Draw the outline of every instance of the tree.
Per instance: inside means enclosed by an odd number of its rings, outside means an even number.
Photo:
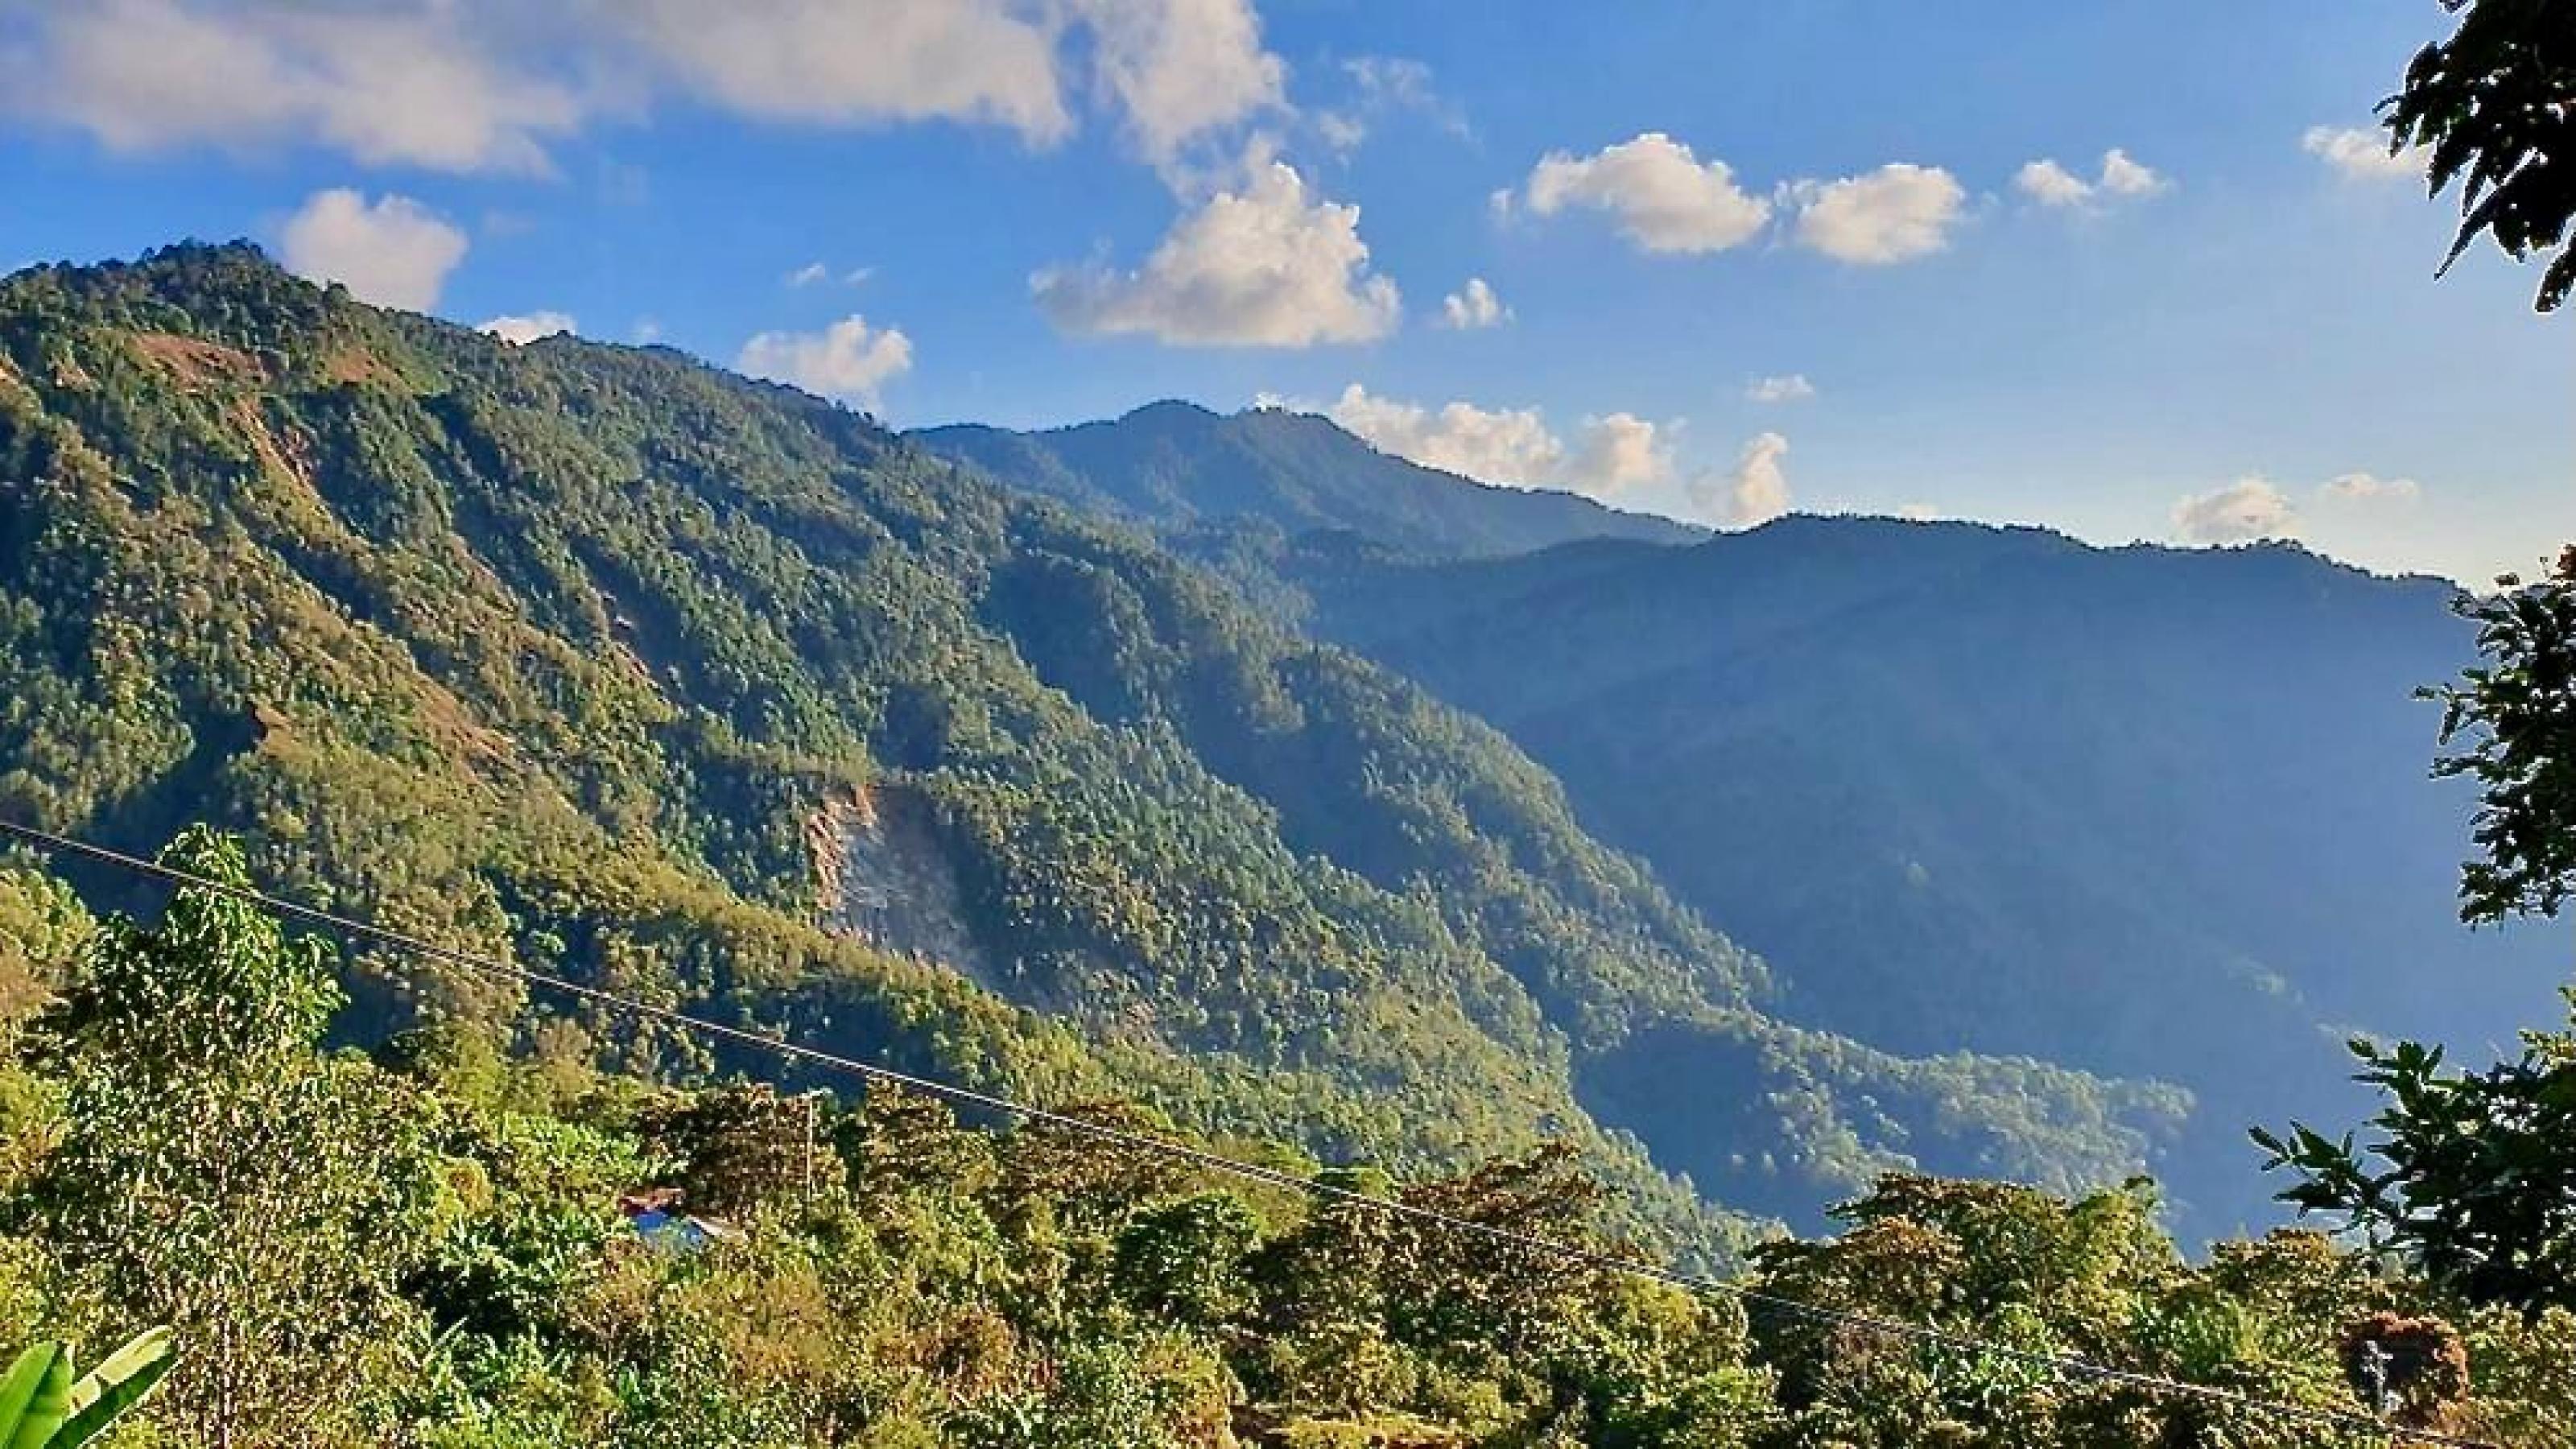
[[[1243,1273],[1244,1261],[1259,1241],[1259,1222],[1240,1198],[1227,1191],[1201,1193],[1144,1209],[1127,1221],[1115,1240],[1114,1274],[1121,1291],[1147,1313],[1201,1328],[1220,1328],[1232,1322],[1249,1308],[1252,1290]]]
[[[2441,0],[2447,10],[2468,12],[2450,38],[2424,46],[2408,66],[2402,91],[2382,104],[2393,150],[2412,144],[2430,148],[2429,191],[2436,196],[2460,179],[2463,219],[2441,269],[2446,272],[2482,230],[2518,262],[2563,245],[2576,204],[2576,29],[2565,0]],[[2576,285],[2576,251],[2562,251],[2545,270],[2536,305],[2541,312],[2553,311]]]
[[[742,1083],[706,1089],[666,1109],[645,1114],[646,1135],[681,1161],[682,1204],[691,1212],[733,1218],[781,1204],[810,1205],[814,1192],[839,1186],[841,1162],[819,1139],[820,1106],[817,1098],[783,1099],[769,1083]]]
[[[287,939],[276,920],[217,890],[181,889],[155,928],[113,918],[89,942],[60,1012],[45,1025],[66,1071],[64,1131],[25,1194],[36,1227],[71,1271],[121,1314],[171,1325],[186,1351],[166,1387],[165,1415],[217,1445],[305,1442],[351,1415],[367,1349],[388,1339],[407,1313],[395,1285],[424,1235],[413,1215],[431,1198],[435,1162],[422,1101],[359,1059],[321,1057],[315,1049],[342,998],[321,942]],[[248,884],[240,845],[200,828],[184,833],[160,858],[174,869],[225,883]]]
[[[88,915],[67,886],[39,872],[11,864],[0,864],[0,1044],[12,1039],[22,1021],[41,1007],[58,984],[60,975],[92,928]]]
[[[2521,1058],[2470,1074],[2446,1069],[2441,1048],[2356,1040],[2357,1080],[2381,1089],[2390,1104],[2369,1124],[2379,1135],[2365,1147],[2294,1123],[2286,1134],[2254,1129],[2270,1170],[2287,1169],[2301,1180],[2278,1195],[2305,1213],[2327,1213],[2463,1297],[2537,1313],[2550,1307],[2576,1308],[2576,1034],[2527,1033]],[[2444,706],[2441,740],[2464,750],[2437,759],[2435,774],[2473,778],[2483,790],[2473,836],[2483,855],[2462,865],[2461,916],[2475,925],[2519,917],[2555,918],[2576,888],[2576,547],[2569,548],[2548,577],[2527,586],[2508,576],[2494,596],[2463,599],[2460,610],[2479,623],[2483,663],[2466,669],[2458,682],[2422,692]]]
[[[2480,625],[2478,648],[2489,662],[2465,670],[2459,682],[2421,692],[2445,706],[2440,738],[2445,748],[2465,742],[2466,750],[2436,760],[2437,776],[2473,778],[2483,791],[2474,837],[2485,857],[2462,866],[2462,919],[2492,924],[2512,915],[2554,917],[2576,886],[2576,544],[2562,552],[2550,576],[2527,585],[2508,575],[2492,597],[2463,597],[2458,609]]]
[[[1514,1351],[1530,1348],[1559,1304],[1597,1289],[1605,1270],[1589,1262],[1495,1236],[1467,1233],[1410,1216],[1395,1221],[1381,1276],[1387,1314],[1398,1337],[1430,1351],[1470,1344]],[[1407,1186],[1398,1196],[1405,1205],[1526,1239],[1580,1239],[1590,1231],[1605,1194],[1562,1143],[1548,1143],[1519,1156],[1491,1159],[1462,1174]]]
[[[2350,1133],[2332,1139],[2298,1123],[2285,1136],[2256,1128],[2253,1139],[2271,1155],[2265,1169],[2289,1169],[2302,1179],[2278,1196],[2302,1212],[2337,1215],[2374,1246],[2398,1254],[2429,1279],[2466,1299],[2537,1312],[2552,1306],[2576,1309],[2576,1035],[2532,1034],[2522,1057],[2472,1074],[2445,1070],[2442,1049],[2404,1041],[2389,1049],[2361,1040],[2352,1045],[2363,1064],[2355,1079],[2383,1090],[2390,1104],[2369,1123],[2378,1136],[2360,1149]]]

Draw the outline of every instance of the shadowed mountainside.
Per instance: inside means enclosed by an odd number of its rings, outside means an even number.
[[[1014,487],[1076,496],[1141,467],[1116,498],[1286,620],[1383,663],[1499,729],[1562,780],[1584,828],[1645,859],[1677,895],[1771,961],[1788,1014],[1899,1053],[1998,1052],[2182,1082],[2203,1099],[2170,1171],[2199,1231],[2271,1219],[2242,1126],[2290,1112],[2350,1113],[2343,1039],[2358,1030],[2505,1044],[2519,1023],[2547,1019],[2571,952],[2540,932],[2466,933],[2450,902],[2469,801],[2427,778],[2435,715],[2410,694],[2467,661],[2470,641],[2440,581],[2378,579],[2298,550],[2095,549],[2044,530],[1802,517],[1685,546],[1591,535],[1511,557],[1481,557],[1345,511],[1302,532],[1278,515],[1259,532],[1210,530],[1189,488],[1151,481],[1223,474],[1228,498],[1310,491],[1253,449],[1228,448],[1224,468],[1143,461],[1218,456],[1203,440],[1259,428],[1313,439],[1340,433],[1327,419],[1264,412],[1227,419],[1172,406],[1039,436],[982,432],[970,455]],[[1625,1125],[1667,1139],[1670,1068],[1654,1037],[1595,1069],[1592,1091]],[[1526,496],[1433,474],[1448,510],[1483,511]],[[1356,438],[1310,456],[1377,458]],[[1089,462],[1069,484],[1064,438]]]
[[[2193,1088],[2202,1106],[2173,1167],[2178,1192],[2224,1221],[2258,1212],[2241,1126],[2288,1112],[2349,1112],[2340,1042],[2354,1031],[2509,1044],[2516,1025],[2546,1018],[2570,957],[2563,939],[2535,930],[2466,932],[2452,901],[2469,794],[2426,777],[2437,716],[2411,690],[2457,672],[2471,645],[2440,581],[2380,579],[2286,546],[2219,551],[2092,548],[2041,530],[1796,517],[1682,551],[1593,543],[1495,563],[1417,567],[1325,561],[1306,574],[1317,627],[1491,721],[1560,776],[1585,826],[1651,862],[1677,893],[1774,963],[1790,1013],[1892,1050],[2024,1053],[2104,1072],[2153,1073]]]

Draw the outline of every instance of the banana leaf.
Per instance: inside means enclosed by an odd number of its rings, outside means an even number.
[[[71,1386],[69,1416],[45,1449],[78,1449],[149,1394],[173,1364],[172,1335],[168,1327],[156,1327],[134,1337]]]

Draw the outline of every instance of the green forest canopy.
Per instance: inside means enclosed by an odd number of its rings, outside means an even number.
[[[2063,1382],[2023,1361],[1881,1337],[1434,1230],[1351,1203],[1244,1186],[1158,1154],[1047,1126],[973,1129],[927,1098],[888,1089],[818,1110],[755,1082],[663,1088],[555,1050],[513,1061],[457,1026],[414,1028],[371,1055],[323,1049],[324,1025],[343,1001],[328,950],[213,890],[180,890],[156,924],[87,921],[60,882],[20,866],[0,870],[0,943],[53,1004],[0,1020],[0,1317],[36,1333],[101,1343],[144,1321],[174,1326],[178,1363],[140,1417],[153,1443],[1159,1446],[1786,1446],[1815,1444],[2377,1446],[2385,1437],[2106,1381]],[[2301,1231],[2223,1245],[2195,1268],[2158,1232],[2144,1183],[2068,1201],[2026,1188],[1893,1176],[1839,1211],[1840,1237],[1764,1245],[1753,1280],[1765,1293],[2349,1416],[2373,1383],[2395,1421],[2525,1446],[2567,1442],[2576,1399],[2562,1368],[2576,1318],[2466,1308]],[[1400,1186],[1403,1201],[1508,1230],[1586,1239],[1602,1197],[1562,1153],[1538,1152]],[[720,1221],[703,1246],[647,1238],[620,1212],[620,1198],[656,1186]],[[191,831],[164,858],[177,870],[246,883],[238,844]],[[1374,1169],[1339,1168],[1317,1180],[1373,1194],[1391,1189]],[[1166,1130],[1125,1106],[1098,1104],[1103,1120]],[[2347,1372],[2378,1344],[2377,1375]]]

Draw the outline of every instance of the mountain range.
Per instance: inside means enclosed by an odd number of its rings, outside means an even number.
[[[890,432],[867,416],[653,349],[553,338],[521,346],[314,287],[239,245],[171,247],[132,264],[29,269],[0,282],[0,811],[131,847],[204,819],[245,834],[261,878],[291,895],[849,1053],[1054,1102],[1134,1097],[1190,1126],[1418,1172],[1562,1137],[1613,1181],[1641,1240],[1714,1261],[1764,1219],[1803,1224],[1895,1166],[2076,1187],[2156,1170],[2200,1232],[2261,1215],[2245,1122],[2340,1102],[2333,1039],[2348,1028],[2497,1037],[2541,1008],[2557,964],[2547,942],[2450,927],[2446,893],[2466,802],[2423,778],[2432,720],[2407,690],[2455,670],[2470,646],[2436,583],[2376,579],[2297,551],[2096,550],[2041,531],[1802,518],[1731,536],[1413,467],[1310,417],[1164,406],[1060,433]],[[685,1078],[742,1067],[668,1034],[362,955],[348,1038],[451,1018],[536,1050]]]
[[[1307,534],[1278,529],[1233,572],[1208,569],[1134,525],[1011,488],[842,408],[651,349],[555,338],[520,346],[298,281],[246,246],[185,245],[124,265],[34,268],[0,282],[0,811],[123,846],[150,846],[195,819],[243,832],[260,879],[287,894],[842,1052],[1055,1102],[1129,1096],[1221,1141],[1238,1132],[1410,1173],[1564,1138],[1611,1180],[1641,1241],[1713,1260],[1761,1218],[1804,1221],[1893,1166],[2081,1186],[2153,1167],[2186,1107],[2178,1089],[2017,1056],[1892,1052],[1780,1011],[1794,989],[1670,891],[1654,867],[1588,833],[1559,779],[1499,731],[1383,665],[1308,633],[1233,582],[1265,559],[1282,598]],[[674,1035],[364,955],[344,1036],[362,1040],[426,1018],[476,1023],[523,1048],[682,1077],[737,1068]],[[1480,489],[1460,495],[1538,517],[1479,530],[1454,502],[1421,509],[1488,540],[1473,552],[1417,536],[1402,557],[1460,556],[1592,527],[1675,534],[1582,505]],[[1344,528],[1335,553],[1380,553]]]
[[[1973,1050],[2183,1084],[2197,1103],[2162,1171],[2190,1224],[2211,1232],[2274,1219],[2241,1134],[2249,1122],[2358,1116],[2342,1042],[2355,1034],[2431,1036],[2480,1052],[2550,1014],[2570,960],[2564,941],[2538,930],[2464,931],[2452,896],[2472,802],[2462,782],[2429,779],[2439,712],[2412,692],[2456,673],[2473,652],[2446,581],[2376,577],[2285,544],[2233,549],[2095,548],[2044,529],[1807,516],[1679,544],[1587,534],[1509,557],[1479,556],[1473,538],[1396,537],[1355,508],[1260,556],[1263,584],[1309,632],[1365,654],[1496,727],[1559,779],[1584,829],[1644,861],[1673,894],[1770,963],[1783,1013],[1901,1054]],[[1151,450],[1159,477],[1210,483],[1160,521],[1207,528],[1261,491],[1239,475],[1249,438],[1331,424],[1262,411],[1227,417],[1165,405],[1078,431],[1090,472]],[[1596,1102],[1652,1140],[1694,1139],[1659,1119],[1674,1100],[1658,1078],[1629,1084],[1614,1073],[1595,1080]],[[986,433],[975,453],[1008,482],[1043,490],[1058,432],[1001,443]]]

